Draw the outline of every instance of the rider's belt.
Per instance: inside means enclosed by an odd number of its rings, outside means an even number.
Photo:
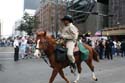
[[[36,48],[36,50],[39,50],[39,48]]]
[[[73,39],[64,39],[67,41],[73,41]]]
[[[65,39],[66,43],[68,41],[72,41],[76,42],[76,40],[72,39]]]

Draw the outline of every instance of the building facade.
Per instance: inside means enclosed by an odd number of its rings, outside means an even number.
[[[28,13],[29,15],[34,16],[35,13],[37,8],[39,7],[40,3],[41,0],[24,0],[24,13]]]
[[[80,33],[83,34],[87,32],[91,32],[92,35],[96,35],[94,34],[98,31],[100,31],[102,35],[113,36],[120,35],[118,36],[124,35],[125,31],[125,12],[124,7],[125,9],[125,0],[72,0],[72,2],[62,4],[64,0],[60,3],[57,4],[59,4],[58,9],[58,14],[56,13],[57,11],[56,6],[56,2],[57,0],[42,0],[41,3],[40,7],[37,11],[36,14],[36,18],[37,16],[40,22],[40,23],[38,27],[42,29],[47,30],[51,32],[53,32],[57,30],[57,26],[58,26],[58,30],[61,25],[59,18],[60,19],[64,14],[65,16],[66,9],[67,11],[66,6],[68,6],[68,14],[70,14],[73,16],[75,25],[79,28]],[[87,13],[90,12],[94,12],[90,14]],[[71,11],[71,10],[75,10],[76,11]],[[84,12],[79,12],[79,11],[83,11]],[[57,25],[58,23],[59,25],[59,26]],[[69,0],[65,0],[67,1]],[[59,1],[61,0],[58,0]],[[58,15],[58,18],[57,16]]]
[[[108,35],[113,37],[117,37],[117,38],[121,39],[125,38],[125,19],[124,21],[125,17],[125,0],[109,0],[108,9],[109,11],[108,12],[109,14],[113,14],[113,16],[108,18],[109,26],[107,27],[105,27],[105,30],[104,28],[102,34],[104,35]]]
[[[109,23],[110,27],[116,26],[119,25],[125,25],[125,19],[124,21],[125,17],[125,14],[124,16],[125,12],[125,0],[109,0],[109,13],[112,13],[114,16],[109,19]]]
[[[47,31],[53,34],[55,34],[55,32],[56,32],[60,29],[61,25],[61,23],[60,19],[65,15],[66,11],[66,5],[64,1],[63,0],[59,0],[58,2],[58,6],[56,0],[41,0],[41,2],[40,6],[36,12],[35,16],[38,18],[39,22],[38,27],[39,29]]]
[[[121,36],[125,35],[124,32],[125,34],[125,14],[124,16],[125,12],[125,0],[79,0],[75,1],[70,7],[69,10],[73,9],[77,11],[73,12],[70,12],[73,16],[76,24],[80,30],[81,32],[82,33],[91,32],[93,36],[98,31],[100,31],[102,35],[111,36]],[[89,14],[85,12],[94,12],[90,14]],[[78,11],[83,11],[82,13]]]
[[[96,0],[98,1],[92,0],[78,0],[74,2],[69,8],[70,11],[72,9],[76,11],[72,12],[69,11],[72,15],[74,18],[74,20],[77,26],[81,32],[79,33],[83,34],[87,32],[91,32],[93,36],[97,31],[99,31],[105,27],[109,26],[108,25],[108,18],[103,16],[104,15],[96,15],[96,12],[103,14],[107,14],[108,12],[108,3],[106,1],[108,0],[103,1],[105,0]],[[79,11],[83,11],[84,12],[79,12]],[[93,14],[90,13],[93,12]]]

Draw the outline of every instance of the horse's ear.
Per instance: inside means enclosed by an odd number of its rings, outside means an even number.
[[[44,33],[44,36],[48,35],[47,34],[46,30]]]

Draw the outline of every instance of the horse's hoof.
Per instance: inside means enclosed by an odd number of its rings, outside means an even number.
[[[92,79],[95,81],[98,81],[98,79],[94,76]]]
[[[95,80],[94,78],[94,81],[98,81],[97,77]]]
[[[75,83],[79,83],[76,81],[72,82]]]
[[[97,78],[93,78],[94,81],[98,81],[98,79]]]

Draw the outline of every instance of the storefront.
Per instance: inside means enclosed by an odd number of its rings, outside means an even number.
[[[125,27],[115,27],[113,28],[107,28],[102,30],[102,35],[105,36],[111,37],[112,39],[117,40],[121,40],[125,39]]]

